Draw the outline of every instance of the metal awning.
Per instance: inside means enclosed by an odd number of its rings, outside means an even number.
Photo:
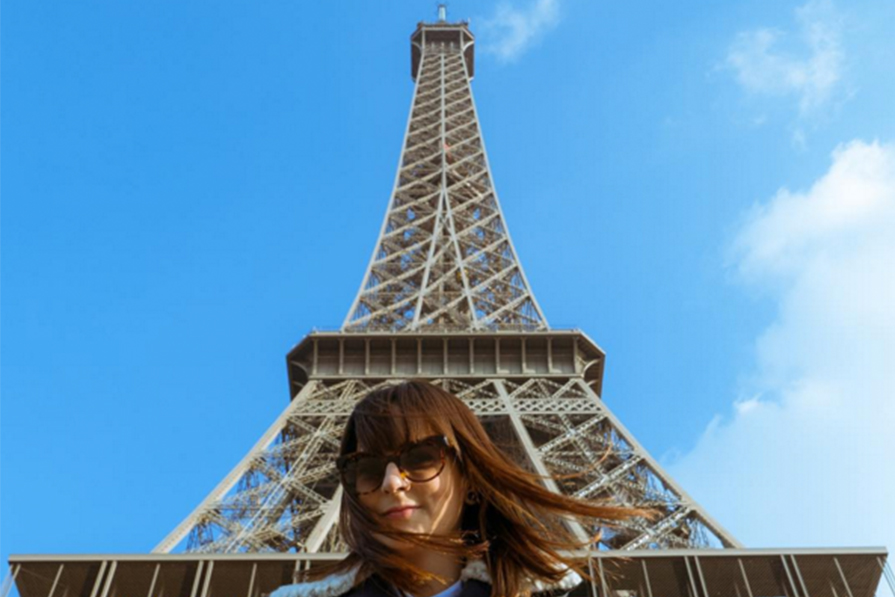
[[[595,582],[583,583],[570,597],[870,597],[895,594],[891,570],[887,566],[887,551],[883,548],[844,548],[840,549],[771,549],[659,550],[580,552],[573,554],[584,561]],[[16,555],[10,557],[10,570],[0,596],[38,597],[261,597],[278,587],[292,582],[296,572],[339,558],[339,554],[190,554],[105,555]],[[888,582],[882,586],[879,581],[885,573]]]

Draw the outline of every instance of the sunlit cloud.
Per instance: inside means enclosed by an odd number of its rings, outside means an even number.
[[[725,61],[726,66],[733,71],[739,84],[750,93],[763,96],[791,97],[796,100],[800,117],[811,117],[820,114],[833,100],[842,83],[845,60],[842,38],[841,19],[830,0],[811,0],[795,10],[796,30],[792,32],[773,28],[762,28],[740,32],[729,47]]]
[[[518,58],[544,35],[555,27],[559,21],[559,0],[535,0],[521,7],[514,3],[504,2],[499,4],[494,14],[478,23],[480,30],[482,52],[495,55],[500,61],[509,62]]]
[[[835,150],[830,169],[805,191],[782,190],[749,213],[733,241],[731,266],[745,286],[760,290],[776,304],[776,315],[755,341],[755,365],[743,371],[742,397],[708,427],[694,448],[670,467],[674,476],[748,547],[882,545],[895,541],[895,518],[888,515],[895,500],[895,399],[895,238],[895,145],[854,141]]]

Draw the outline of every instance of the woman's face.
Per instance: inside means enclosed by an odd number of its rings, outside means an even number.
[[[444,468],[438,476],[426,482],[413,482],[403,477],[395,462],[389,463],[379,489],[358,496],[360,503],[387,526],[403,532],[441,536],[447,536],[459,530],[466,492],[466,482],[462,477],[454,458],[448,458]],[[411,544],[380,536],[381,541],[393,549],[399,550],[414,548]]]

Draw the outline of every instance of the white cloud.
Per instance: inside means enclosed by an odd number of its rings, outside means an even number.
[[[713,421],[693,449],[669,468],[678,481],[747,546],[806,546],[895,545],[895,517],[891,516],[895,495],[895,146],[854,141],[835,150],[831,168],[805,192],[779,191],[770,201],[753,209],[733,243],[734,266],[744,283],[766,290],[777,304],[776,318],[756,340],[756,365],[727,418]]]
[[[797,30],[795,43],[791,43],[788,49],[784,48],[794,35],[777,29],[763,28],[739,33],[729,48],[725,64],[736,73],[737,80],[748,92],[768,96],[792,96],[798,99],[799,114],[803,117],[815,115],[829,104],[843,78],[844,53],[841,40],[841,21],[830,0],[811,0],[796,10]]]
[[[481,22],[482,52],[496,54],[499,60],[507,62],[514,60],[522,54],[535,42],[547,32],[555,27],[559,20],[559,0],[535,0],[523,9],[506,2],[502,3],[498,6],[494,15]]]

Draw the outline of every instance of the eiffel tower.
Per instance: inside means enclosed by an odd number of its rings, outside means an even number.
[[[0,597],[56,597],[65,595],[174,597],[262,597],[316,562],[342,558],[345,551],[337,526],[341,490],[334,466],[342,428],[355,403],[376,387],[422,377],[458,395],[478,414],[493,438],[525,467],[542,475],[550,490],[583,498],[656,509],[662,515],[654,519],[635,518],[604,531],[598,545],[579,554],[595,580],[574,590],[571,597],[770,597],[873,597],[883,575],[895,587],[885,548],[791,549],[744,549],[670,478],[601,400],[605,353],[580,330],[551,330],[520,265],[494,189],[470,84],[474,73],[474,39],[466,23],[447,23],[442,6],[438,23],[420,23],[411,38],[411,73],[416,86],[394,187],[376,246],[357,295],[339,332],[311,332],[287,356],[291,403],[229,474],[150,554],[50,555],[13,555]],[[583,543],[597,529],[572,528]]]
[[[344,422],[357,401],[376,387],[410,378],[426,378],[462,398],[524,466],[546,477],[549,489],[578,497],[658,509],[662,515],[654,520],[636,519],[603,532],[601,549],[737,547],[739,543],[682,490],[634,438],[600,398],[605,354],[582,331],[550,329],[520,264],[493,183],[471,87],[474,70],[474,39],[466,23],[439,22],[419,25],[411,39],[411,72],[416,86],[394,187],[376,246],[358,292],[339,333],[312,332],[287,355],[291,395],[289,406],[241,461],[192,513],[155,548],[158,553],[180,550],[221,553],[279,551],[319,553],[344,551],[336,523],[341,495],[334,463]],[[593,529],[574,529],[582,539]]]

